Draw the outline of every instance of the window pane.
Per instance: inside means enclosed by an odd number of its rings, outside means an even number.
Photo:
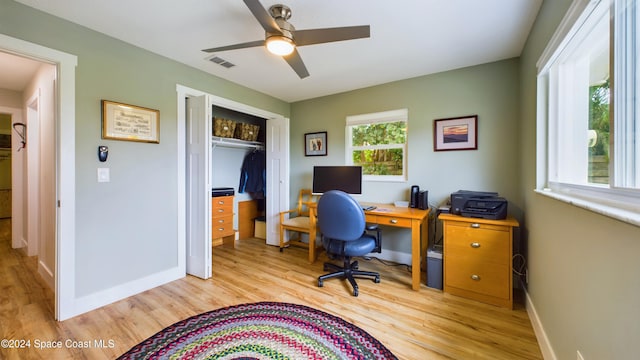
[[[352,132],[352,146],[364,146],[390,144],[404,144],[406,136],[406,122],[402,121],[397,122],[379,123],[356,125],[351,126]]]
[[[576,33],[559,56],[559,61],[552,67],[551,76],[557,76],[558,98],[553,100],[557,103],[558,115],[555,125],[557,153],[557,180],[564,183],[585,185],[592,184],[609,184],[609,74],[610,43],[608,8],[603,6],[600,11],[595,12]]]
[[[363,166],[363,175],[403,175],[403,149],[376,149],[374,150],[357,150],[352,152],[353,165]]]
[[[588,182],[598,184],[609,184],[609,169],[610,107],[610,93],[609,80],[607,79],[603,84],[591,86],[589,90],[590,95],[589,110],[589,167],[588,174],[589,178]]]

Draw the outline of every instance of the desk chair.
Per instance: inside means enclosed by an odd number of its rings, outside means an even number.
[[[358,297],[358,286],[354,278],[372,278],[375,283],[380,283],[380,273],[359,270],[357,261],[351,262],[351,257],[363,256],[374,251],[380,251],[380,238],[366,233],[365,215],[359,203],[346,193],[337,190],[333,190],[322,194],[317,207],[318,226],[322,235],[322,243],[329,257],[342,257],[343,265],[339,266],[329,262],[324,263],[324,270],[335,270],[318,278],[318,286],[322,288],[324,280],[337,277],[347,279],[353,287],[353,295]]]
[[[309,210],[307,204],[316,200],[310,189],[301,189],[299,195],[296,209],[280,212],[280,252],[283,252],[285,247],[291,244],[308,248],[308,243],[302,242],[302,233],[310,234],[310,225]],[[284,237],[286,231],[296,232],[297,236],[285,242]]]

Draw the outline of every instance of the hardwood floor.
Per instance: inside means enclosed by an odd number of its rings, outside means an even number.
[[[30,348],[16,349],[0,348],[0,359],[113,359],[161,329],[187,317],[218,308],[247,302],[274,301],[303,304],[338,316],[364,329],[384,344],[401,359],[543,359],[526,312],[519,302],[512,311],[449,295],[423,286],[418,293],[410,289],[411,275],[406,266],[387,266],[375,260],[360,260],[360,267],[381,272],[381,283],[359,279],[360,295],[354,298],[346,281],[334,279],[326,281],[323,288],[317,288],[316,277],[323,273],[322,264],[324,257],[312,265],[308,264],[305,248],[289,248],[282,253],[275,247],[265,245],[263,240],[255,239],[239,241],[234,250],[230,247],[215,247],[213,253],[213,278],[206,281],[190,276],[62,322],[53,321],[53,293],[37,275],[37,260],[10,248],[10,220],[0,219],[0,333],[2,339],[30,341]],[[43,345],[45,341],[62,341],[62,349],[35,349],[36,344]],[[95,340],[104,342],[105,348],[95,348]]]

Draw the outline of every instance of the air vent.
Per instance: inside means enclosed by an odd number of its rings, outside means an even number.
[[[217,56],[212,56],[214,57],[209,58],[209,61],[213,62],[226,68],[230,68],[235,66],[235,64],[229,62]]]

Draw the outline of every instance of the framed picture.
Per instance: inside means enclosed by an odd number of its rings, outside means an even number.
[[[327,156],[327,132],[317,132],[315,133],[308,133],[304,134],[305,138],[305,156]]]
[[[159,143],[159,110],[155,110],[106,100],[102,100],[102,138],[107,139],[155,143]]]
[[[463,150],[477,150],[477,115],[472,115],[463,117],[440,119],[434,120],[434,151]]]

